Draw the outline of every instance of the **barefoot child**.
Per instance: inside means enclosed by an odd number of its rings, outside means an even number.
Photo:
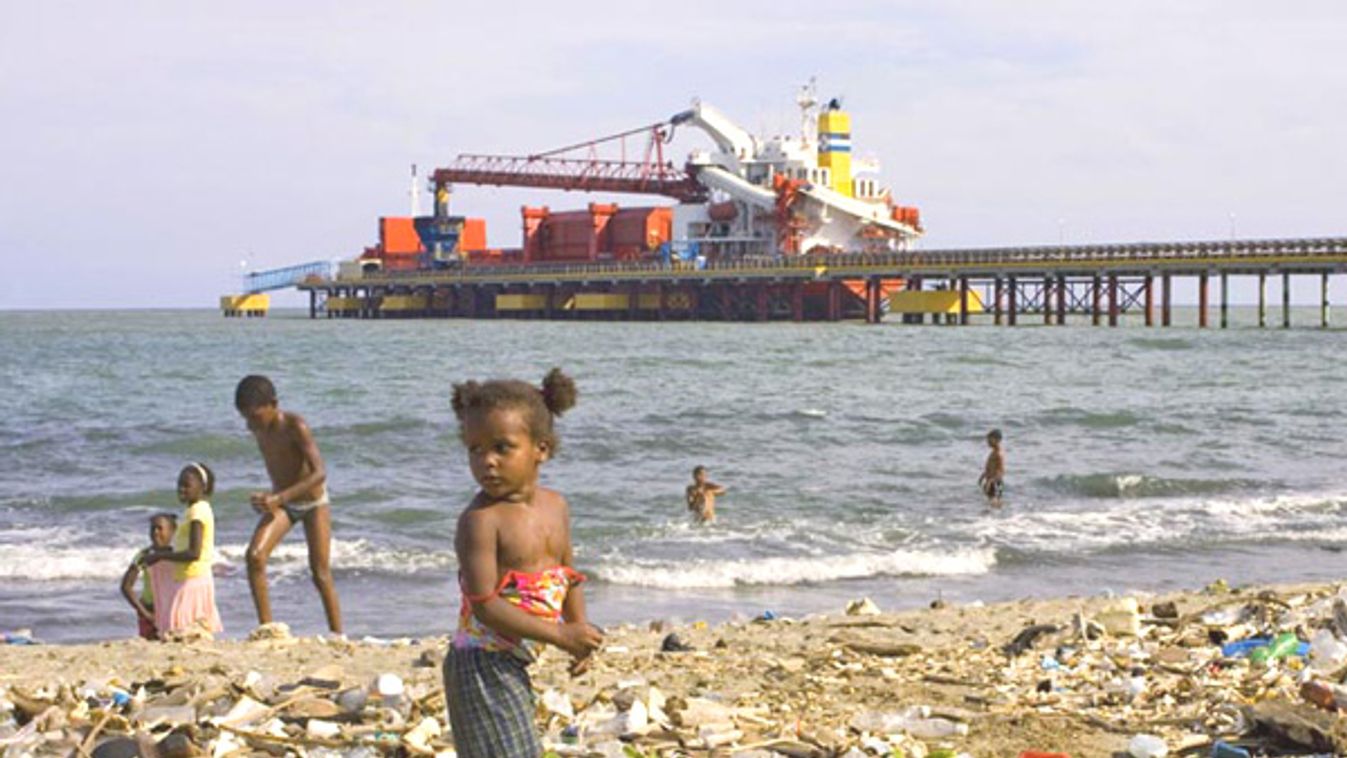
[[[330,567],[330,543],[331,521],[324,464],[308,425],[299,415],[279,409],[274,384],[264,376],[250,375],[241,380],[236,389],[235,405],[257,442],[272,484],[272,491],[252,493],[251,504],[261,517],[247,549],[246,559],[249,583],[260,625],[271,622],[272,618],[266,574],[266,565],[271,552],[295,523],[303,523],[312,578],[322,601],[329,628],[334,633],[342,633],[341,614]]]
[[[539,467],[558,450],[552,420],[573,406],[577,395],[572,380],[554,368],[545,378],[541,390],[522,381],[469,382],[455,386],[452,403],[468,453],[471,472],[480,489],[458,519],[455,540],[462,599],[458,628],[444,662],[444,683],[455,748],[462,758],[515,756],[533,758],[543,753],[534,717],[535,705],[527,668],[541,642],[556,645],[574,656],[572,674],[583,670],[603,636],[587,622],[580,575],[573,569],[568,504],[560,494],[538,486]]]
[[[990,506],[996,508],[1002,505],[1001,500],[1004,488],[1005,460],[1003,451],[1001,447],[1002,435],[1000,429],[993,429],[986,435],[986,441],[991,450],[986,460],[983,472],[978,480],[979,486],[988,500]]]
[[[704,466],[698,465],[693,470],[693,483],[686,488],[686,498],[688,510],[693,513],[697,523],[713,523],[715,519],[715,500],[717,496],[725,493],[725,488],[707,480],[706,470]]]
[[[169,562],[174,566],[173,580],[176,585],[170,598],[156,596],[155,625],[161,637],[169,632],[182,631],[198,626],[216,634],[223,630],[216,605],[212,567],[214,552],[214,524],[213,511],[206,497],[213,493],[215,481],[214,474],[205,464],[194,462],[186,465],[179,474],[177,488],[179,501],[187,506],[184,516],[179,520],[170,548],[155,548],[145,559],[150,567],[160,562]]]
[[[150,640],[158,639],[158,630],[155,623],[154,608],[154,597],[162,597],[166,603],[171,601],[175,590],[172,579],[173,567],[170,563],[158,562],[151,566],[146,561],[152,550],[170,548],[176,528],[176,516],[166,513],[160,513],[151,517],[149,534],[152,545],[138,552],[124,574],[121,584],[121,592],[137,613],[139,634],[142,638]],[[138,596],[134,591],[134,584],[139,577],[142,582],[142,589]]]

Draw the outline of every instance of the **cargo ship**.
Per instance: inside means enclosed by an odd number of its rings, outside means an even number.
[[[529,156],[460,155],[450,166],[435,171],[430,184],[435,199],[433,216],[380,219],[380,242],[359,257],[365,271],[433,270],[482,265],[668,260],[711,262],[740,258],[758,259],[806,254],[907,250],[922,234],[918,208],[895,204],[891,191],[870,177],[880,169],[875,161],[852,157],[851,118],[837,98],[820,104],[812,83],[800,89],[801,133],[767,138],[751,134],[714,107],[699,101],[662,123]],[[455,184],[506,186],[662,195],[679,201],[672,205],[625,207],[616,203],[591,202],[583,209],[556,211],[547,206],[521,208],[522,243],[512,248],[489,247],[484,219],[451,215],[450,198]],[[678,128],[696,128],[710,137],[715,149],[692,151],[681,169],[663,160],[663,149]],[[563,157],[644,133],[648,140],[643,161]]]
[[[378,241],[329,273],[304,269],[302,279],[287,284],[310,292],[313,315],[368,317],[408,316],[525,317],[704,318],[844,317],[846,313],[885,307],[889,293],[903,287],[902,279],[776,282],[733,282],[716,274],[739,267],[809,266],[833,256],[905,253],[924,234],[917,207],[897,203],[890,189],[877,182],[878,162],[853,156],[851,117],[837,98],[821,102],[812,81],[798,90],[799,133],[767,137],[751,133],[715,107],[699,100],[664,121],[526,156],[465,154],[431,173],[432,213],[378,219]],[[491,246],[484,218],[456,214],[450,203],[456,186],[506,186],[618,195],[660,196],[673,202],[645,206],[610,200],[567,209],[528,204],[521,208],[518,247]],[[679,130],[694,130],[709,138],[709,146],[695,149],[677,166],[664,152]],[[302,266],[256,274],[248,292],[286,285]],[[644,143],[638,160],[627,159],[628,142]],[[221,306],[236,313],[248,310],[235,298]],[[621,146],[621,158],[599,157]],[[413,203],[419,194],[413,166]]]

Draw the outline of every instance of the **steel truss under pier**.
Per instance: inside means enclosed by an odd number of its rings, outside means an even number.
[[[1173,285],[1177,278],[1197,283],[1197,327],[1210,326],[1212,279],[1218,279],[1218,324],[1228,326],[1230,278],[1257,277],[1259,326],[1267,326],[1267,278],[1282,277],[1282,326],[1291,326],[1291,276],[1314,276],[1320,279],[1320,326],[1328,327],[1330,275],[1347,272],[1347,237],[1332,238],[947,250],[881,254],[849,254],[716,262],[702,267],[655,263],[484,265],[433,271],[366,273],[353,278],[307,279],[297,287],[311,294],[311,316],[362,318],[430,317],[613,320],[834,321],[855,318],[878,324],[888,312],[910,322],[1013,325],[1034,321],[1061,326],[1070,316],[1116,327],[1122,315],[1140,313],[1146,326],[1173,324]]]

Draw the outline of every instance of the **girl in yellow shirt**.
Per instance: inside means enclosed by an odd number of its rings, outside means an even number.
[[[148,565],[162,560],[175,563],[174,578],[176,586],[171,599],[156,597],[155,612],[156,626],[160,634],[198,627],[217,634],[223,630],[216,605],[214,583],[211,569],[214,555],[214,520],[212,507],[206,499],[214,491],[215,477],[210,468],[199,462],[192,462],[183,467],[178,477],[177,490],[179,501],[186,506],[185,514],[179,520],[171,548],[156,549],[145,559]]]

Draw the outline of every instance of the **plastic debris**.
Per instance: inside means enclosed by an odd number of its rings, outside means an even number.
[[[660,648],[662,652],[684,652],[693,650],[693,647],[684,642],[678,634],[672,632],[665,636],[661,643]]]
[[[531,669],[545,751],[555,756],[664,756],[701,753],[747,756],[904,756],[1017,755],[1032,758],[1111,754],[1125,746],[1129,755],[1347,754],[1347,686],[1336,649],[1338,588],[1271,592],[1235,591],[1219,597],[1184,596],[1170,616],[1148,597],[1143,615],[1139,598],[1087,598],[1043,604],[1028,600],[978,611],[961,604],[936,612],[814,616],[755,625],[749,615],[713,629],[682,622],[616,628],[585,674],[571,678],[566,655],[549,649]],[[164,647],[167,668],[119,680],[108,667],[87,681],[51,681],[43,686],[0,680],[0,754],[134,755],[146,745],[164,755],[304,754],[314,758],[371,758],[382,755],[453,755],[438,669],[417,664],[440,657],[438,645],[406,650],[395,644],[346,643],[350,650],[301,639],[283,646],[225,642],[189,649]],[[1128,599],[1137,601],[1137,634],[1117,634],[1132,627]],[[1121,625],[1098,620],[1120,610]],[[658,654],[669,637],[673,654]],[[283,672],[268,661],[289,661]]]
[[[251,631],[248,636],[248,641],[253,642],[276,640],[289,640],[294,638],[287,623],[281,622],[270,622],[258,626]]]
[[[1166,741],[1157,736],[1148,734],[1138,734],[1131,738],[1128,744],[1128,754],[1134,758],[1162,758],[1168,755],[1169,751]]]
[[[880,615],[881,612],[877,605],[868,597],[864,597],[849,602],[846,606],[845,611],[846,615],[851,616],[865,616]]]
[[[1109,606],[1096,615],[1095,619],[1104,629],[1108,634],[1116,636],[1139,636],[1141,632],[1139,605],[1135,597],[1124,598]]]

